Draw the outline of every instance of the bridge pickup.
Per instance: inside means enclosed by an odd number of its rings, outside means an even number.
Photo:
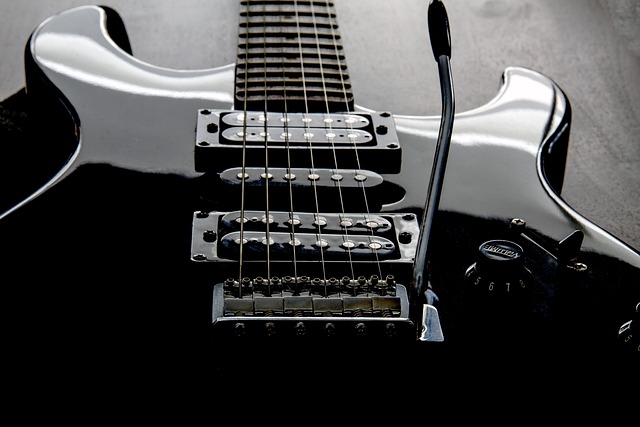
[[[329,169],[333,168],[367,170],[382,173],[399,173],[401,164],[401,149],[392,115],[388,113],[332,113],[328,114],[312,113],[271,113],[209,110],[201,109],[198,113],[196,130],[195,161],[196,170],[200,172],[220,172],[228,168],[229,164],[264,167],[267,162],[269,167],[284,168],[294,165],[298,168]]]
[[[267,275],[266,268],[268,263],[272,274],[293,275],[293,262],[298,268],[298,274],[312,275],[328,263],[332,264],[331,273],[337,277],[340,268],[361,270],[353,264],[362,264],[362,269],[371,265],[387,265],[396,276],[409,272],[415,255],[419,227],[416,216],[412,214],[388,214],[281,212],[272,211],[267,215],[264,211],[208,212],[197,211],[193,216],[192,261],[222,264],[232,270],[241,258],[246,271],[251,271],[255,275]],[[345,271],[352,276],[354,271]]]

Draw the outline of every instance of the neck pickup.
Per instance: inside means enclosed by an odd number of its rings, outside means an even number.
[[[367,114],[331,114],[267,113],[232,111],[219,111],[204,109],[198,111],[195,153],[196,170],[200,172],[220,172],[235,166],[280,168],[339,169],[369,170],[378,173],[399,173],[401,164],[401,150],[392,115],[386,112]]]

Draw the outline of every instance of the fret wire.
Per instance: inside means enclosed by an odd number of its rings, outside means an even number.
[[[333,128],[331,118],[331,108],[330,110],[326,89],[326,84],[323,71],[324,67],[322,58],[318,57],[319,61],[320,72],[323,90],[325,94],[325,106],[327,117],[330,120],[327,121],[329,133],[333,133]],[[337,180],[336,183],[341,207],[342,217],[345,218],[344,199],[340,180]],[[355,279],[355,274],[353,261],[351,251],[347,248],[348,260],[352,279]],[[328,138],[330,139],[334,162],[335,172],[336,174],[338,169],[337,155],[334,142],[332,138]],[[314,3],[312,1],[311,5],[311,9],[314,21],[316,20]],[[344,227],[344,235],[348,242],[349,238],[348,227]],[[331,35],[335,44],[335,34]],[[328,1],[324,6],[329,9]],[[316,42],[318,43],[319,38],[316,34]]]

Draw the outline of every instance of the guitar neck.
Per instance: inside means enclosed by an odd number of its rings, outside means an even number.
[[[240,10],[238,48],[235,78],[235,109],[247,111],[294,112],[326,112],[353,111],[354,103],[346,62],[333,3],[328,1],[280,0],[242,0]]]

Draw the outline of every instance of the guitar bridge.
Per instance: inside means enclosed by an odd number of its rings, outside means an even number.
[[[397,284],[393,275],[382,279],[374,275],[369,278],[361,277],[352,280],[348,277],[324,279],[304,277],[273,277],[269,280],[259,277],[253,279],[245,278],[240,281],[230,278],[214,287],[213,298],[213,328],[218,336],[229,338],[251,337],[255,339],[266,338],[271,339],[301,337],[343,339],[381,337],[406,339],[415,337],[415,326],[409,319],[409,303],[405,287]]]

